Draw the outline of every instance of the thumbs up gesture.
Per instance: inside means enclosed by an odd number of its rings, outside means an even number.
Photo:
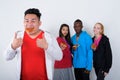
[[[12,44],[11,45],[14,50],[15,50],[22,45],[23,41],[22,38],[17,38],[17,33],[16,31]]]
[[[42,39],[39,39],[39,37],[36,41],[37,46],[46,50],[48,48],[48,44],[44,36],[45,35],[42,35]]]

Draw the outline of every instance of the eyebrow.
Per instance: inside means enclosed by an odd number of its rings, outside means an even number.
[[[32,19],[23,19],[26,20],[38,20],[34,18]]]

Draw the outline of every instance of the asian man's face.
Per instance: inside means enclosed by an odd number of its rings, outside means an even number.
[[[40,27],[41,23],[38,17],[34,14],[27,14],[26,16],[25,14],[24,21],[24,26],[27,33],[32,34],[37,33],[35,32],[39,30],[39,25]]]

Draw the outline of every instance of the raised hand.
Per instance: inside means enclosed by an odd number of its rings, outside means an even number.
[[[67,47],[66,44],[62,43],[60,43],[60,48],[63,50]]]
[[[72,48],[74,50],[78,49],[76,48],[80,46],[77,44],[75,45],[73,45]]]
[[[11,45],[14,50],[15,50],[22,45],[23,41],[22,38],[17,38],[17,33],[16,31],[12,44]]]
[[[46,50],[48,48],[48,44],[43,34],[42,39],[39,39],[39,37],[36,41],[37,46]]]

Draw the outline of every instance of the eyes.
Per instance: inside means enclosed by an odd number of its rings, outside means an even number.
[[[96,26],[94,26],[94,29],[101,30],[101,28]]]
[[[68,31],[68,29],[62,29],[62,31]]]
[[[62,30],[63,31],[68,32],[68,28],[67,27],[63,27]]]
[[[31,19],[25,19],[24,22],[28,23],[31,22],[29,23],[34,23],[38,20],[34,19],[29,20]]]
[[[83,27],[81,23],[78,22],[74,24],[74,28],[77,29],[82,29],[82,27]]]
[[[97,33],[102,34],[103,31],[102,30],[100,26],[94,26],[93,30],[95,33],[96,34]]]

